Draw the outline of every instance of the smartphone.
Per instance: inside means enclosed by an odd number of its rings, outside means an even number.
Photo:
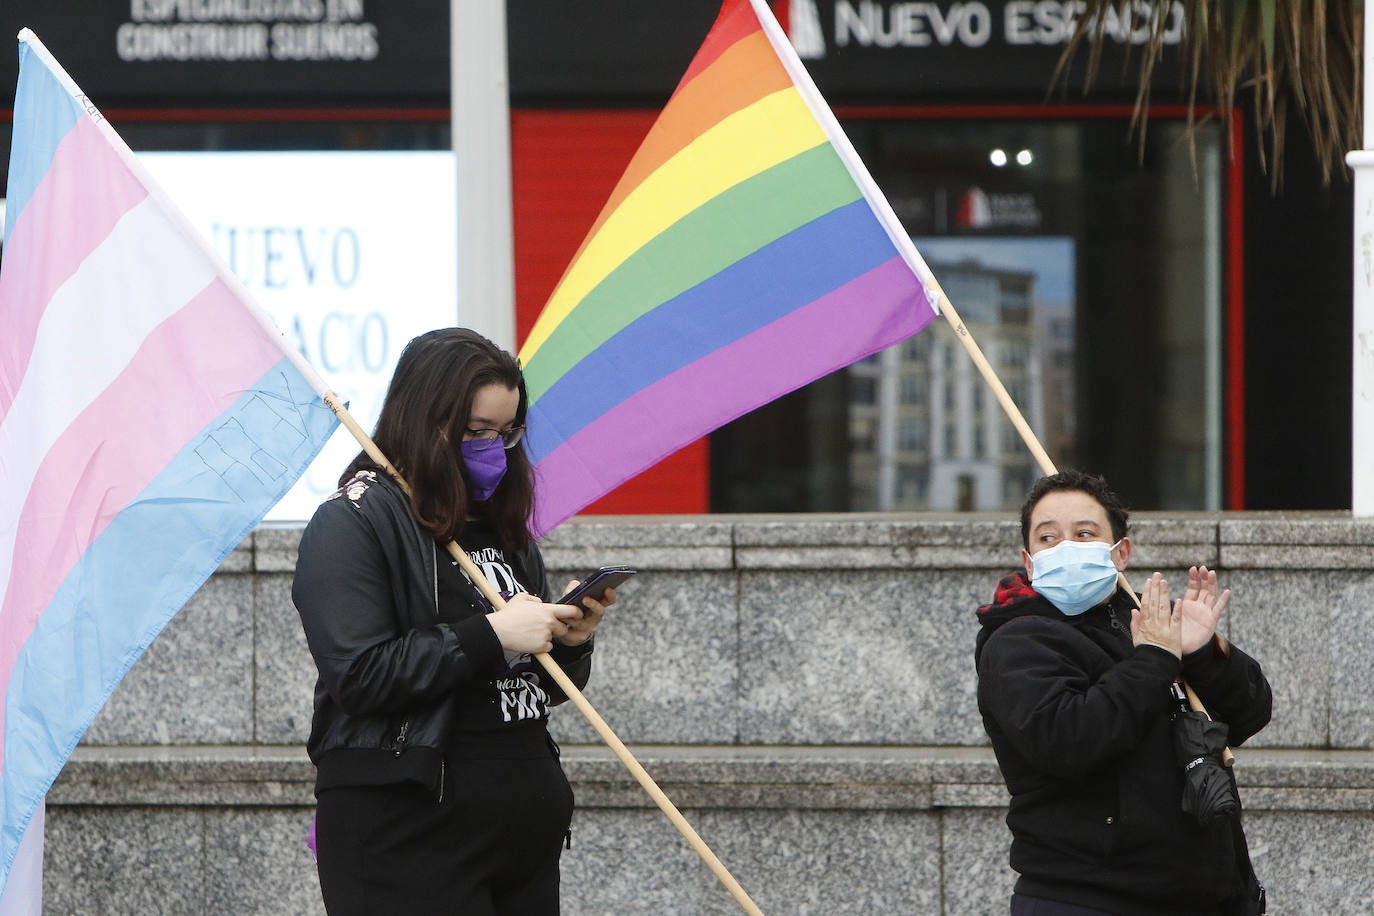
[[[582,578],[579,585],[559,599],[557,603],[573,605],[580,605],[583,598],[590,597],[598,601],[603,598],[607,589],[617,587],[637,572],[634,568],[626,566],[611,566],[602,568]]]

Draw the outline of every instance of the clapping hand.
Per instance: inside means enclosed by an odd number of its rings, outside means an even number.
[[[1181,656],[1181,609],[1182,599],[1176,602],[1170,602],[1168,583],[1156,571],[1146,583],[1142,595],[1140,608],[1132,610],[1130,629],[1134,646],[1153,645],[1171,653],[1177,658]]]
[[[1186,654],[1196,651],[1213,639],[1220,616],[1228,601],[1231,593],[1229,588],[1218,595],[1217,573],[1204,566],[1194,566],[1189,569],[1187,586],[1180,604],[1182,615],[1182,652]]]

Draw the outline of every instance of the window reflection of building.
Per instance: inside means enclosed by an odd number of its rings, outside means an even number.
[[[851,507],[857,509],[997,510],[1016,506],[1040,471],[974,364],[947,326],[938,322],[916,337],[850,367],[850,457]],[[1039,322],[1033,304],[1034,274],[988,267],[974,260],[943,264],[934,262],[929,265],[1016,404],[1038,435],[1046,427],[1047,396],[1054,401],[1055,432],[1062,436],[1072,433],[1072,321]]]
[[[1074,464],[1074,450],[1076,431],[1074,408],[1075,399],[1074,364],[1074,320],[1072,312],[1061,306],[1056,309],[1038,309],[1035,321],[1042,354],[1041,373],[1042,402],[1044,406],[1044,427],[1041,433],[1043,446],[1059,465],[1068,466]]]

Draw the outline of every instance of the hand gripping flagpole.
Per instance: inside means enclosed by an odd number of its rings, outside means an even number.
[[[716,876],[746,913],[756,916],[765,916],[738,882],[557,663],[548,653],[540,652],[534,656],[587,720]],[[324,401],[372,459],[380,466],[410,495],[409,486],[367,433],[360,427],[335,394],[331,391],[322,396]],[[504,599],[455,541],[448,541],[447,550],[495,610],[505,608]]]
[[[1045,475],[1054,475],[1057,469],[970,333],[938,283],[933,278],[928,282],[932,292],[938,296],[939,311],[946,319],[1017,431],[1033,455]],[[1190,686],[1180,678],[1192,709],[1210,717],[1200,699]],[[1117,582],[1131,598],[1136,607],[1140,608],[1139,599],[1122,571],[1118,571]],[[1223,762],[1229,767],[1235,762],[1234,753],[1227,747],[1223,749]]]

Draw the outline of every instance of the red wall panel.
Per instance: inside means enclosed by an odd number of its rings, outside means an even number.
[[[516,337],[522,343],[657,114],[653,111],[560,111],[512,110],[511,122],[516,314]],[[705,437],[673,454],[592,504],[584,512],[594,514],[647,513],[703,513],[709,510],[709,444]]]

